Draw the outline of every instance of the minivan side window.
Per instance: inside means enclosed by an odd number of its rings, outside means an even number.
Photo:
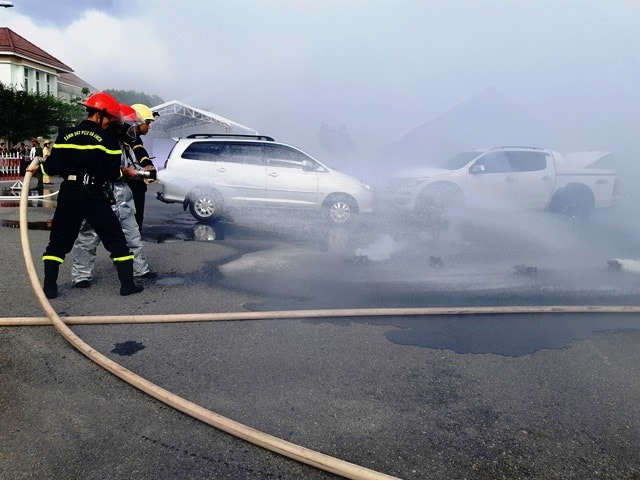
[[[283,145],[264,145],[265,158],[270,166],[302,169],[305,161],[315,163],[311,158],[299,151]]]
[[[217,161],[224,147],[225,144],[213,142],[201,141],[203,142],[194,142],[189,145],[182,154],[181,157],[187,159],[207,161]]]
[[[262,150],[260,145],[226,143],[220,161],[236,163],[259,165],[265,165],[262,156]]]

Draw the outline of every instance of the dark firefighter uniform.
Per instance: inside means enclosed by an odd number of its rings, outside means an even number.
[[[144,217],[145,195],[147,190],[147,183],[142,179],[131,178],[127,180],[133,194],[134,203],[136,212],[135,217],[137,223],[140,231],[141,231]],[[154,166],[145,147],[144,146],[140,134],[136,133],[136,137],[135,139],[125,143],[133,154],[137,163],[142,167]]]
[[[120,169],[121,151],[117,138],[111,133],[90,120],[84,120],[77,126],[60,132],[49,157],[41,166],[43,173],[50,176],[57,175],[63,178],[57,198],[57,206],[53,216],[49,243],[42,258],[45,263],[45,280],[47,276],[47,267],[54,263],[57,278],[57,266],[62,263],[74,244],[82,223],[86,219],[96,231],[115,264],[122,263],[132,263],[133,255],[129,249],[119,221],[109,205],[108,197],[103,186],[108,181],[123,177]]]

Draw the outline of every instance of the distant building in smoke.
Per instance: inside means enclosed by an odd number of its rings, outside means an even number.
[[[496,89],[491,87],[439,114],[404,133],[391,143],[382,147],[382,158],[396,165],[436,164],[462,150],[507,145],[540,146],[545,148],[544,142],[548,139],[543,122],[536,120]]]

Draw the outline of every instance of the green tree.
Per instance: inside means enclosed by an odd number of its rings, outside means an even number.
[[[326,123],[322,123],[320,127],[319,138],[320,144],[325,150],[331,154],[350,154],[355,152],[356,148],[345,125],[336,128],[331,126]]]
[[[76,102],[81,99],[76,99],[71,103],[64,102],[50,95],[38,94],[32,94],[9,87],[0,82],[0,136],[7,138],[10,143],[16,143],[34,136],[50,136],[59,128],[76,124],[84,117],[85,109]]]
[[[165,102],[160,96],[147,94],[143,92],[130,90],[122,90],[108,89],[104,91],[115,97],[120,102],[129,105],[140,103],[152,107],[159,105]]]

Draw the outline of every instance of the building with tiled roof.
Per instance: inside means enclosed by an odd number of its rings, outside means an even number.
[[[60,73],[58,80],[58,97],[69,100],[70,98],[82,96],[82,91],[85,87],[89,92],[93,93],[99,90],[97,88],[89,84],[73,73],[65,73]]]
[[[0,27],[0,82],[16,89],[33,93],[50,94],[64,100],[83,96],[83,89],[87,89],[91,92],[96,92],[95,88],[75,75],[70,67],[58,59],[27,40],[7,27]]]

